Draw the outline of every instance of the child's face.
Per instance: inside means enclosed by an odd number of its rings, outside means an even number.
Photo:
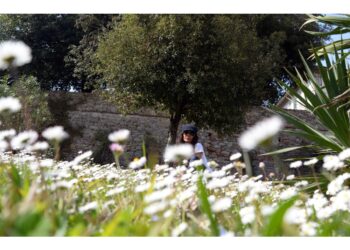
[[[191,143],[193,139],[194,135],[195,134],[191,131],[184,131],[183,136],[183,141],[187,143]]]

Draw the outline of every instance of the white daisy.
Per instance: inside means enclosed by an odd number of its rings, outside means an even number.
[[[20,41],[6,41],[0,43],[0,69],[6,69],[10,67],[16,67],[21,66],[30,62],[32,58],[31,51],[31,50],[24,42]]]
[[[43,134],[42,132],[43,137],[47,139],[48,140],[56,141],[60,142],[69,137],[68,133],[64,131],[64,130],[62,126],[53,126],[55,127],[50,127],[43,131]]]
[[[248,151],[253,149],[258,145],[264,141],[272,137],[279,132],[282,128],[284,124],[283,120],[279,117],[278,116],[274,116],[272,117],[259,122],[252,127],[250,128],[246,131],[242,133],[238,140],[239,144],[243,149]]]
[[[123,129],[116,131],[110,134],[109,133],[108,139],[112,142],[120,143],[124,143],[128,139],[130,135],[130,131],[126,129]]]
[[[20,110],[22,106],[19,100],[19,99],[10,96],[8,97],[1,97],[0,100],[0,112],[6,110],[13,113],[14,112],[16,112]]]

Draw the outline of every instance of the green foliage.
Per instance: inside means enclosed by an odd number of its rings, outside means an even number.
[[[160,107],[169,112],[172,125],[176,128],[181,118],[196,122],[198,126],[206,127],[210,126],[220,132],[228,132],[238,125],[242,114],[247,106],[260,103],[270,92],[268,81],[274,72],[272,65],[279,62],[279,42],[267,43],[267,39],[259,38],[256,33],[256,24],[259,18],[254,16],[249,17],[218,15],[125,15],[112,31],[105,34],[100,41],[96,56],[98,67],[94,70],[101,74],[112,90],[111,94],[118,93],[116,100],[123,103],[125,98],[135,100],[135,107],[145,106]]]
[[[81,14],[76,18],[75,28],[84,33],[78,44],[73,44],[69,46],[69,51],[65,58],[66,64],[74,68],[73,76],[79,79],[79,85],[75,87],[81,91],[89,92],[94,89],[98,89],[105,85],[100,76],[91,70],[94,64],[94,54],[98,45],[98,39],[101,33],[109,31],[111,25],[120,19],[120,15],[109,15],[105,14],[101,15],[91,14]]]
[[[301,119],[276,106],[271,107],[272,111],[279,114],[296,127],[297,131],[289,131],[289,133],[305,138],[313,142],[320,149],[336,152],[338,153],[346,148],[350,147],[350,126],[349,113],[350,103],[348,100],[348,93],[350,88],[349,71],[349,65],[346,61],[346,57],[343,50],[338,51],[334,46],[332,55],[323,47],[322,59],[314,49],[314,55],[317,65],[317,73],[311,70],[302,56],[306,73],[303,76],[297,69],[296,75],[290,74],[302,94],[285,83],[280,80],[280,84],[287,90],[290,97],[294,98],[308,110],[328,131],[328,133],[321,132]],[[316,74],[319,74],[322,82],[318,83]]]
[[[298,182],[275,182],[262,182],[257,179],[236,178],[229,174],[223,178],[233,177],[232,182],[224,187],[210,188],[205,187],[214,178],[203,175],[202,171],[192,171],[191,175],[199,177],[186,179],[179,169],[169,168],[163,172],[158,170],[118,170],[108,165],[92,165],[90,161],[81,162],[73,167],[68,167],[67,162],[60,162],[49,168],[41,168],[39,172],[30,167],[38,159],[32,159],[32,162],[14,164],[3,162],[1,158],[0,170],[0,235],[5,236],[169,236],[180,223],[186,223],[186,229],[179,235],[190,236],[220,236],[228,232],[240,236],[248,235],[257,236],[278,236],[303,235],[300,226],[286,220],[286,215],[292,207],[304,211],[314,208],[308,200],[314,193],[298,188],[298,194],[286,200],[280,199],[280,194],[290,188],[296,187]],[[326,236],[348,236],[350,232],[348,222],[350,212],[339,209],[326,218],[318,218],[311,213],[303,223],[315,222],[318,226],[315,235]],[[229,209],[214,212],[212,198],[218,199],[232,195],[232,203]],[[165,181],[164,172],[177,179],[169,184],[173,193],[167,197],[160,198],[158,193],[170,187],[159,188],[160,183]],[[240,214],[243,208],[249,206],[254,207],[254,220],[245,223]],[[242,190],[248,185],[254,189],[266,184],[269,191],[259,192],[253,201],[247,201],[251,194],[251,189]],[[146,214],[144,208],[164,202],[168,205],[166,209]],[[136,194],[135,187],[148,181],[152,187]],[[144,198],[158,191],[157,200],[149,202]],[[124,191],[110,195],[109,191],[121,186],[126,187]],[[267,215],[263,212],[263,206],[274,206],[273,212]],[[90,204],[94,202],[98,205],[86,210],[86,204]],[[113,179],[107,178],[111,173],[118,177]],[[300,220],[298,212],[291,217]],[[67,186],[61,184],[74,181],[74,184]],[[305,189],[313,188],[311,183]],[[165,212],[172,212],[166,216]],[[48,176],[57,176],[55,179]],[[75,168],[80,168],[79,173]]]
[[[13,96],[19,98],[22,105],[20,112],[13,114],[8,113],[4,113],[0,114],[2,122],[1,128],[13,128],[17,131],[32,129],[40,131],[52,122],[52,116],[48,108],[47,93],[40,90],[40,86],[36,78],[31,76],[23,76],[18,79],[12,86],[7,86],[7,77],[1,78],[0,81],[0,96]]]
[[[333,54],[334,50],[345,50],[350,48],[350,38],[343,39],[342,35],[350,32],[350,14],[338,14],[336,15],[323,15],[319,16],[309,15],[309,19],[303,24],[308,26],[308,29],[312,29],[309,25],[316,23],[330,26],[330,30],[326,32],[319,31],[315,30],[310,31],[310,30],[306,31],[307,33],[317,36],[340,35],[340,39],[334,41],[327,44],[323,46],[317,47],[315,53],[320,56],[324,54],[324,51],[326,51]],[[345,56],[349,55],[350,52],[346,52]],[[314,57],[313,55],[310,57]]]
[[[298,197],[296,196],[286,201],[281,203],[276,211],[270,216],[269,221],[265,227],[265,229],[263,235],[266,236],[282,236],[283,234],[283,221],[285,214],[290,207],[292,207],[292,206]]]
[[[216,236],[220,235],[219,234],[219,230],[217,220],[212,211],[211,208],[208,198],[208,194],[205,186],[203,183],[203,178],[201,174],[200,175],[198,178],[197,187],[198,185],[198,195],[200,199],[200,203],[202,212],[207,215],[208,218],[210,222],[210,226],[212,234]]]
[[[31,63],[21,68],[21,73],[27,75],[32,75],[36,77],[42,89],[51,90],[53,89],[68,90],[79,82],[73,76],[73,65],[66,66],[64,60],[69,50],[69,46],[78,43],[82,37],[82,32],[74,27],[78,15],[48,14],[39,15],[35,14],[8,14],[0,15],[0,40],[6,40],[13,39],[20,40],[27,44],[32,50],[33,58]]]
[[[276,67],[285,68],[291,70],[296,67],[300,71],[303,67],[303,63],[299,55],[300,51],[303,55],[307,55],[311,52],[309,50],[311,43],[314,46],[321,46],[324,41],[328,39],[328,35],[321,36],[315,36],[306,32],[300,31],[300,28],[307,18],[307,15],[293,14],[286,15],[284,14],[268,14],[263,16],[262,20],[258,23],[258,32],[259,36],[270,37],[271,41],[276,37],[282,36],[284,39],[281,45],[283,51],[281,55],[285,58],[283,62]],[[308,28],[313,30],[316,32],[328,32],[328,27],[320,25],[315,22],[308,24]],[[291,80],[288,74],[283,69],[276,77],[287,81]]]

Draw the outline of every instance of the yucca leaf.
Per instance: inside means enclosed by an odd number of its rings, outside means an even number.
[[[313,128],[305,122],[300,119],[297,117],[276,106],[272,106],[271,111],[280,115],[288,122],[295,126],[296,128],[300,130],[301,131],[297,131],[299,134],[304,136],[308,139],[315,140],[323,147],[329,147],[334,150],[338,152],[342,150],[342,147],[337,144],[337,143],[326,136],[322,133]]]
[[[315,35],[323,37],[326,37],[332,35],[339,34],[343,34],[347,32],[350,32],[350,29],[346,28],[338,27],[328,32],[318,32],[306,30],[304,30],[305,32],[311,34],[311,35]]]
[[[300,146],[288,147],[281,149],[266,153],[258,155],[260,156],[264,156],[275,155],[289,152],[299,149],[303,148],[312,147],[312,145],[308,145],[304,146]]]

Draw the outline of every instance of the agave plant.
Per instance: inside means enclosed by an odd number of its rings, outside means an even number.
[[[343,38],[342,35],[350,32],[350,14],[342,14],[340,15],[331,15],[319,16],[309,15],[309,19],[302,25],[304,26],[313,22],[318,22],[319,24],[326,25],[330,26],[332,28],[327,32],[323,32],[305,31],[308,33],[313,35],[322,36],[337,35],[341,35],[341,39],[332,42],[323,46],[316,48],[317,55],[323,55],[325,49],[328,53],[332,53],[334,49],[339,50],[350,49],[350,38]],[[350,54],[350,51],[344,54],[346,56]]]
[[[287,91],[289,96],[296,99],[307,110],[312,113],[315,117],[328,131],[328,133],[321,132],[308,123],[280,108],[276,106],[270,106],[271,110],[285,118],[288,122],[296,127],[296,131],[287,131],[290,133],[304,138],[314,143],[313,145],[321,149],[328,151],[339,152],[350,147],[350,121],[349,117],[350,107],[350,91],[349,68],[347,61],[349,53],[344,50],[345,46],[340,46],[346,40],[340,40],[313,50],[313,57],[316,61],[318,72],[311,70],[302,55],[301,57],[306,71],[303,75],[297,69],[295,74],[288,72],[300,90],[302,94],[284,82],[279,82]],[[307,23],[315,21],[331,24],[336,26],[332,34],[350,32],[350,15],[336,17],[317,17],[311,16]],[[317,80],[316,74],[319,74],[322,82],[320,84]],[[330,48],[334,49],[331,52]],[[330,34],[329,32],[323,34]]]

